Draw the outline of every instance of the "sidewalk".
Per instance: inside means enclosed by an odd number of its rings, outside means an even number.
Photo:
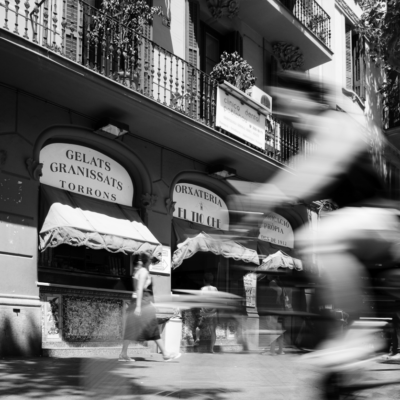
[[[122,363],[113,359],[97,358],[80,359],[76,358],[60,358],[18,359],[0,360],[0,396],[2,400],[43,399],[130,399],[157,400],[161,399],[220,400],[252,399],[285,400],[321,400],[321,392],[318,381],[321,372],[304,364],[298,354],[290,353],[280,356],[261,355],[257,353],[239,353],[211,354],[191,353],[183,354],[179,360],[167,363],[163,362],[161,356],[154,354],[144,358],[139,358],[133,363]],[[376,389],[364,398],[399,399],[399,386],[384,389]],[[389,366],[394,369],[394,374],[399,374],[398,364]],[[385,369],[388,365],[376,364]]]

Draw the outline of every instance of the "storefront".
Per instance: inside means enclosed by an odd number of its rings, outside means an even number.
[[[131,155],[117,152],[119,146],[98,139],[97,144],[71,140],[71,128],[66,131],[61,128],[50,132],[47,139],[40,141],[39,163],[43,165],[40,178],[39,197],[39,242],[38,281],[42,311],[42,350],[44,355],[69,356],[82,353],[82,347],[88,353],[105,354],[113,348],[119,347],[123,336],[124,312],[132,297],[132,275],[135,256],[145,252],[160,262],[163,256],[163,247],[143,221],[146,217],[146,209],[140,200],[143,196],[143,189],[151,184],[144,174],[140,174],[140,181],[135,180],[132,170],[138,169],[138,160],[126,169],[126,157],[135,158]],[[136,351],[149,351],[145,343],[132,345]],[[74,133],[82,138],[88,133],[78,129]],[[103,149],[101,145],[108,145],[108,150]],[[140,169],[145,170],[143,164]]]
[[[312,259],[305,258],[298,251],[296,247],[296,229],[304,225],[308,230],[308,210],[303,204],[295,207],[284,209],[266,214],[258,230],[258,249],[260,257],[260,265],[257,269],[256,300],[257,311],[260,319],[260,330],[259,343],[260,347],[267,347],[274,338],[270,331],[274,329],[275,321],[270,312],[279,310],[284,311],[304,312],[309,311],[310,297],[314,291],[317,276]],[[290,345],[295,343],[303,323],[302,317],[292,316],[283,318],[285,344]],[[281,288],[282,297],[278,303],[276,285]],[[272,280],[275,291],[271,286]]]
[[[243,278],[247,270],[242,268],[243,265],[256,267],[259,263],[258,255],[253,241],[248,238],[241,238],[229,231],[232,216],[228,208],[226,200],[229,195],[236,193],[230,185],[223,180],[218,180],[201,173],[186,173],[175,180],[172,196],[174,203],[174,209],[172,223],[172,266],[173,270],[171,278],[172,289],[186,289],[199,290],[204,284],[203,280],[205,273],[211,273],[214,279],[213,285],[219,290],[238,295],[245,298],[245,290]],[[242,333],[237,320],[226,318],[221,313],[217,330],[217,345],[225,350],[241,348]],[[183,320],[183,347],[193,343],[194,320],[191,312],[185,312]],[[210,335],[207,329],[202,329],[201,337],[205,339]],[[243,303],[243,315],[247,315]]]

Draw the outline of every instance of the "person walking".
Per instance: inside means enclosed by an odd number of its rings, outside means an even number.
[[[278,338],[273,341],[270,345],[270,351],[271,355],[284,355],[283,347],[284,321],[283,316],[270,316],[271,320],[273,321],[275,326],[275,330],[282,331]],[[276,300],[275,305],[278,310],[285,311],[285,301],[286,293],[285,295],[284,290],[280,285],[279,278],[277,277],[271,280],[269,284],[270,288],[276,292]],[[276,344],[278,344],[278,352],[276,352]]]
[[[133,300],[127,311],[127,314],[122,349],[118,359],[120,361],[127,361],[134,362],[135,360],[129,357],[127,353],[130,341],[155,341],[162,354],[165,361],[170,361],[180,357],[181,353],[171,354],[167,353],[161,338],[156,316],[156,311],[153,302],[152,280],[149,272],[149,268],[151,263],[151,259],[148,254],[143,253],[137,263],[133,277],[134,285],[134,289],[136,293],[136,303]]]
[[[195,331],[196,338],[194,346],[198,346],[200,341],[200,330],[207,327],[209,331],[211,340],[209,349],[210,353],[214,353],[214,348],[216,340],[217,316],[217,309],[213,308],[206,308],[204,307],[200,309],[199,317],[196,322],[196,326]],[[203,280],[204,285],[200,290],[206,294],[206,292],[216,292],[219,290],[214,286],[212,286],[213,280],[213,275],[210,273],[205,273]]]

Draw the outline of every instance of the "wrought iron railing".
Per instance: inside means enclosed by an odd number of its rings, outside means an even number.
[[[279,0],[294,16],[328,47],[330,48],[331,44],[331,34],[330,17],[320,5],[314,0]]]
[[[42,0],[33,4],[26,0],[21,11],[20,0],[0,0],[0,27],[63,56],[102,76],[128,88],[210,127],[215,128],[216,102],[217,83],[208,75],[186,61],[118,22],[110,19],[100,11],[80,0]],[[292,156],[299,153],[307,154],[309,144],[298,136],[297,132],[272,116],[266,125],[266,149],[257,149],[280,163],[289,164]],[[100,17],[110,22],[109,29],[102,29],[98,23]]]

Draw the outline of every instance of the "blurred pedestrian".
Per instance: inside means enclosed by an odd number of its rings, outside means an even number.
[[[194,345],[198,346],[200,342],[200,329],[208,329],[210,336],[210,346],[209,351],[214,354],[214,348],[216,340],[216,332],[218,319],[217,318],[217,308],[207,308],[203,307],[196,315],[195,341]],[[213,280],[213,273],[205,273],[203,281],[204,285],[201,289],[204,295],[208,292],[216,292],[219,290],[214,286],[212,286]]]
[[[283,350],[284,338],[283,339],[284,329],[284,320],[283,316],[270,316],[271,320],[273,321],[275,326],[274,328],[276,331],[280,331],[279,337],[273,341],[270,345],[270,351],[271,355],[277,355],[275,354],[281,355],[285,354]],[[280,286],[279,277],[275,277],[270,280],[269,286],[276,292],[275,307],[278,310],[284,311],[285,309],[286,293],[284,293],[284,289]],[[278,352],[276,352],[276,344],[278,344]]]
[[[170,354],[166,352],[164,345],[161,339],[159,328],[156,316],[156,311],[153,302],[152,280],[149,272],[149,268],[151,263],[151,259],[148,254],[142,253],[136,265],[133,277],[134,284],[134,288],[136,295],[136,302],[133,301],[127,310],[127,315],[122,349],[118,361],[128,361],[132,362],[136,360],[129,357],[127,353],[130,341],[155,341],[162,354],[165,361],[170,361],[180,357],[181,353]]]

